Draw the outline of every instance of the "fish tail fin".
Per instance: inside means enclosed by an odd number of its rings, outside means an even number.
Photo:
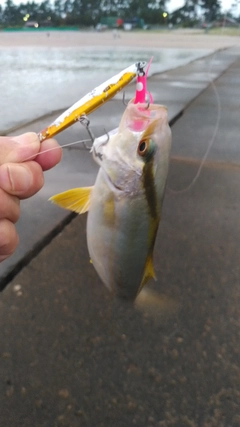
[[[93,187],[85,187],[81,188],[77,188],[71,189],[53,196],[49,199],[49,200],[58,205],[66,209],[73,211],[77,213],[82,214],[88,211],[89,210],[90,202],[90,197]]]

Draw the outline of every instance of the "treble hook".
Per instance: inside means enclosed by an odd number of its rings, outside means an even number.
[[[104,128],[105,133],[106,133],[107,138],[104,142],[104,139],[103,141],[104,135],[101,136],[96,138],[96,141],[100,143],[102,145],[103,145],[107,144],[110,138],[110,136],[107,130]],[[94,146],[95,145],[92,145],[91,150],[91,152],[95,151],[94,152],[96,156],[96,150]]]
[[[108,143],[110,138],[109,134],[105,128],[104,129],[104,130],[107,136],[107,140],[102,144],[107,144]]]
[[[148,110],[150,106],[150,101],[151,103],[149,93],[147,92],[146,96],[147,100],[146,98],[146,104],[147,104],[145,108],[145,110]]]
[[[95,137],[89,126],[90,125],[90,121],[86,115],[82,115],[77,119],[81,125],[83,125],[88,133],[90,138],[92,142],[92,146],[90,147],[89,148],[85,142],[84,140],[83,143],[83,144],[86,149],[90,151],[91,151],[95,138]]]
[[[126,98],[125,95],[125,91],[123,91],[123,94],[122,101],[125,106],[129,105],[128,104],[125,99]]]
[[[106,130],[104,127],[105,132],[107,136],[107,137],[106,141],[103,140],[104,136],[105,135],[98,137],[100,138],[96,138],[95,145],[92,146],[91,153],[93,152],[95,157],[100,159],[98,160],[102,161],[103,159],[103,152],[102,154],[100,149],[100,151],[98,151],[98,147],[103,145],[107,144],[110,138],[109,134]]]

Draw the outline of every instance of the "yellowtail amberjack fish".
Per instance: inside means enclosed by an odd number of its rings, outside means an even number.
[[[123,115],[118,129],[106,139],[102,137],[94,139],[92,150],[93,157],[99,166],[99,171],[94,186],[83,188],[75,188],[51,197],[50,200],[64,208],[80,213],[88,212],[87,223],[87,243],[91,261],[101,279],[109,290],[122,297],[131,300],[135,299],[149,278],[155,278],[153,263],[153,256],[154,246],[161,215],[161,210],[168,171],[171,142],[171,131],[168,124],[167,107],[153,103],[151,95],[147,93],[146,82],[148,69],[144,72],[145,63],[137,63],[136,67],[137,81],[135,98],[129,102]]]

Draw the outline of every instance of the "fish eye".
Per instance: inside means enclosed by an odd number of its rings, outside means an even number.
[[[138,153],[140,156],[144,156],[148,150],[149,142],[148,140],[143,140],[139,142],[138,149]]]

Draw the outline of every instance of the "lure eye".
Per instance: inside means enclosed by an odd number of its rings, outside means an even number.
[[[140,141],[140,142],[138,146],[138,153],[140,156],[144,156],[148,150],[149,145],[149,141],[145,140],[144,140]]]

